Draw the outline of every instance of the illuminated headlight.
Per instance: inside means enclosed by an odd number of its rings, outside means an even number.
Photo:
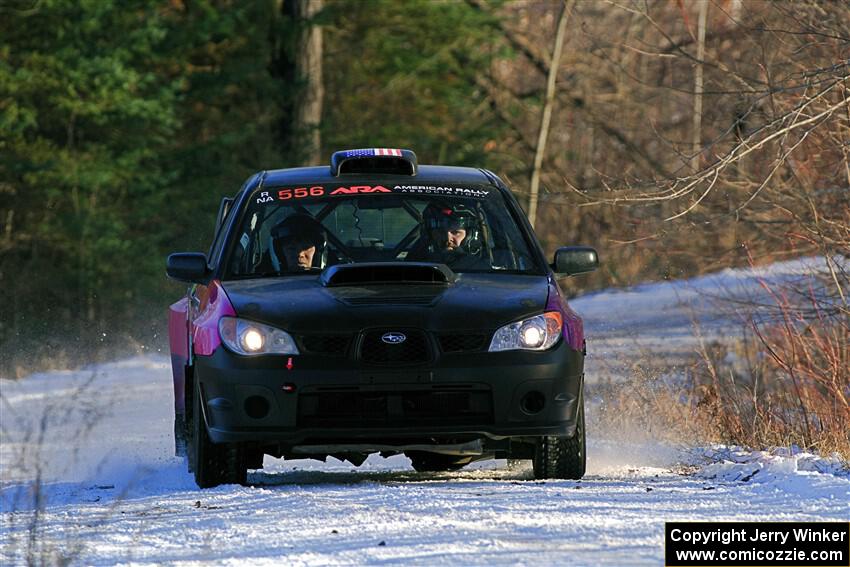
[[[562,315],[558,312],[547,312],[547,313],[507,325],[496,331],[489,347],[490,352],[513,350],[535,350],[540,351],[548,349],[557,343],[562,333]]]
[[[297,355],[299,352],[292,337],[285,331],[263,324],[232,317],[222,317],[219,322],[219,333],[222,341],[228,349],[235,353],[245,355],[282,354]]]

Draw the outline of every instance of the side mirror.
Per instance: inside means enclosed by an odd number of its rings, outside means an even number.
[[[594,248],[583,246],[559,247],[555,253],[554,261],[552,268],[556,273],[566,275],[575,275],[594,271],[598,268],[599,264],[598,254]]]
[[[204,253],[173,253],[167,258],[166,272],[169,277],[180,282],[206,284],[209,280],[209,271],[207,267],[207,259]]]

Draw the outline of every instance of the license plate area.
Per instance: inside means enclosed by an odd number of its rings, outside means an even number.
[[[444,426],[471,424],[491,424],[493,420],[492,394],[488,386],[455,384],[442,386],[399,388],[397,383],[392,390],[375,384],[354,388],[350,386],[337,388],[325,386],[312,391],[302,391],[298,396],[297,425],[301,427],[381,427],[435,425]]]

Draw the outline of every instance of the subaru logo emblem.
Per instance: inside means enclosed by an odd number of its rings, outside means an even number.
[[[388,344],[400,344],[406,340],[406,335],[399,332],[389,332],[382,335],[381,340]]]

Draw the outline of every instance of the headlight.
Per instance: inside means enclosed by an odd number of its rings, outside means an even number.
[[[246,355],[281,354],[297,355],[299,352],[292,337],[285,331],[263,324],[232,317],[222,317],[219,322],[219,333],[222,341],[228,349],[238,354]]]
[[[490,352],[513,350],[529,350],[542,351],[550,348],[558,341],[562,333],[562,315],[558,312],[547,312],[547,313],[507,325],[496,331],[489,347]]]

